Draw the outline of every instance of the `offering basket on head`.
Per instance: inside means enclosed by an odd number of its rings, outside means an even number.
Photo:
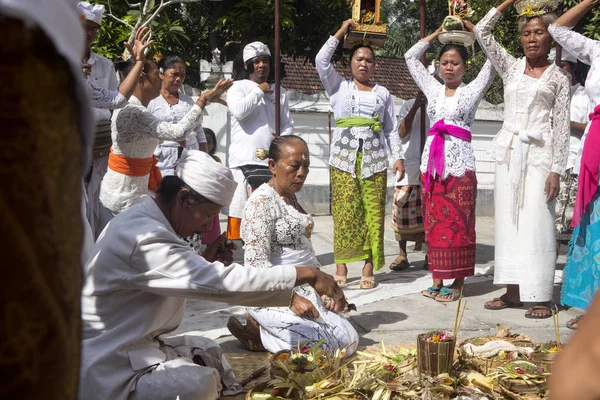
[[[380,13],[381,0],[352,0],[352,19],[357,22],[357,26],[347,34],[344,44],[344,48],[351,48],[359,44],[365,43],[377,49],[382,46],[387,36],[387,25],[382,23],[381,24]]]

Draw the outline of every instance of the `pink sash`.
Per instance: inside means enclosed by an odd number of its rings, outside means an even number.
[[[580,173],[578,179],[578,188],[571,227],[579,226],[581,217],[585,214],[586,208],[598,189],[599,180],[600,150],[600,105],[598,105],[590,115],[591,123],[587,136],[584,142],[580,167]]]
[[[444,151],[445,141],[444,134],[446,134],[466,141],[471,143],[471,132],[463,128],[453,125],[446,124],[442,118],[434,124],[431,128],[428,136],[435,136],[431,143],[429,157],[427,167],[427,172],[425,173],[424,186],[426,192],[428,192],[431,177],[435,177],[434,172],[443,179],[445,164],[445,156]]]

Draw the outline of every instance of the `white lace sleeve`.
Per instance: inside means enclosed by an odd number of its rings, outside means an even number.
[[[339,43],[339,40],[332,36],[330,36],[318,53],[315,60],[315,65],[321,81],[329,96],[336,92],[339,86],[344,80],[338,73],[331,62],[331,59]]]
[[[569,150],[570,126],[570,101],[571,97],[570,86],[570,79],[563,75],[558,83],[557,93],[554,103],[554,107],[552,111],[553,118],[552,127],[552,161],[551,172],[555,172],[561,175],[563,174],[568,160]]]
[[[492,33],[493,27],[502,15],[496,8],[492,8],[479,22],[473,30],[481,47],[488,59],[492,64],[503,80],[509,75],[513,66],[517,61],[517,59],[509,54],[495,39]]]
[[[476,78],[472,81],[468,85],[470,89],[477,96],[482,98],[488,90],[491,85],[492,84],[496,74],[496,72],[490,60],[487,60],[480,71]]]
[[[397,132],[398,130],[398,122],[395,113],[392,96],[389,94],[385,106],[385,112],[383,124],[383,133],[385,137],[393,159],[394,161],[404,159],[404,156],[402,146],[402,142]]]
[[[86,80],[86,87],[89,98],[91,102],[91,106],[96,108],[111,109],[117,109],[122,108],[127,105],[128,101],[122,94],[117,91],[112,91],[96,86],[90,82]]]
[[[116,122],[118,131],[125,131],[141,133],[163,140],[179,141],[185,139],[186,135],[191,131],[202,117],[202,110],[195,104],[186,115],[176,124],[162,121],[156,117],[150,112],[143,107],[131,106],[125,108],[119,112]]]
[[[440,84],[428,71],[421,61],[421,57],[430,46],[429,42],[421,40],[411,47],[404,55],[408,69],[412,76],[418,86],[428,99],[430,99],[437,95]]]
[[[585,36],[571,30],[572,28],[560,25],[551,24],[548,30],[551,35],[557,43],[570,53],[574,55],[581,61],[589,65],[591,65],[594,59],[600,57],[600,42],[586,37]]]
[[[270,261],[272,244],[271,243],[276,221],[276,216],[274,212],[277,206],[273,198],[266,195],[252,196],[245,205],[241,229],[241,236],[244,241],[244,265],[249,266],[267,268],[272,266]]]

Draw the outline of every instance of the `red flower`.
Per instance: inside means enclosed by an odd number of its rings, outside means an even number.
[[[526,371],[521,368],[516,368],[515,371],[516,372],[520,374],[525,374]]]
[[[303,346],[302,348],[301,346],[300,353],[305,354],[309,353],[310,352],[310,348],[307,346]]]
[[[393,371],[395,369],[393,365],[389,365],[389,364],[385,366],[385,369],[389,371]]]

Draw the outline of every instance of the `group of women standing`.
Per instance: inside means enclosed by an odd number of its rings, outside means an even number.
[[[556,260],[555,201],[559,191],[559,178],[568,163],[570,80],[560,68],[548,60],[552,39],[591,67],[585,88],[594,104],[600,103],[600,81],[595,74],[600,56],[600,44],[569,29],[599,0],[585,0],[558,19],[552,10],[540,8],[519,17],[518,24],[524,56],[519,59],[509,54],[494,38],[492,30],[504,11],[518,1],[507,0],[488,14],[475,26],[464,20],[465,29],[474,33],[488,60],[476,78],[468,84],[461,82],[469,60],[469,51],[461,44],[446,44],[439,53],[440,81],[428,73],[419,59],[441,32],[441,28],[416,44],[405,55],[407,65],[417,84],[428,100],[427,111],[432,126],[422,156],[423,213],[429,264],[434,284],[422,293],[439,301],[453,301],[459,297],[466,277],[474,275],[475,253],[475,209],[477,183],[470,129],[479,103],[489,88],[497,71],[504,83],[504,124],[494,141],[492,152],[496,163],[495,184],[495,284],[506,285],[506,294],[485,304],[485,309],[496,310],[522,306],[522,302],[534,303],[524,315],[529,318],[550,318]],[[389,110],[389,92],[372,81],[374,54],[369,45],[359,45],[351,51],[352,80],[342,80],[329,61],[341,37],[354,25],[350,19],[325,44],[316,59],[317,70],[330,97],[336,120],[330,160],[333,195],[334,253],[337,266],[336,279],[341,285],[346,282],[346,262],[365,260],[361,288],[373,288],[372,271],[381,267],[382,241],[376,232],[383,233],[386,161],[382,144],[386,141],[395,161],[394,172],[403,173],[402,155],[397,146],[397,124],[394,113]],[[600,282],[597,272],[600,222],[598,183],[600,108],[596,107],[584,144],[574,223],[576,227],[565,273],[563,304],[586,308]],[[443,279],[455,279],[451,285],[444,287]]]

